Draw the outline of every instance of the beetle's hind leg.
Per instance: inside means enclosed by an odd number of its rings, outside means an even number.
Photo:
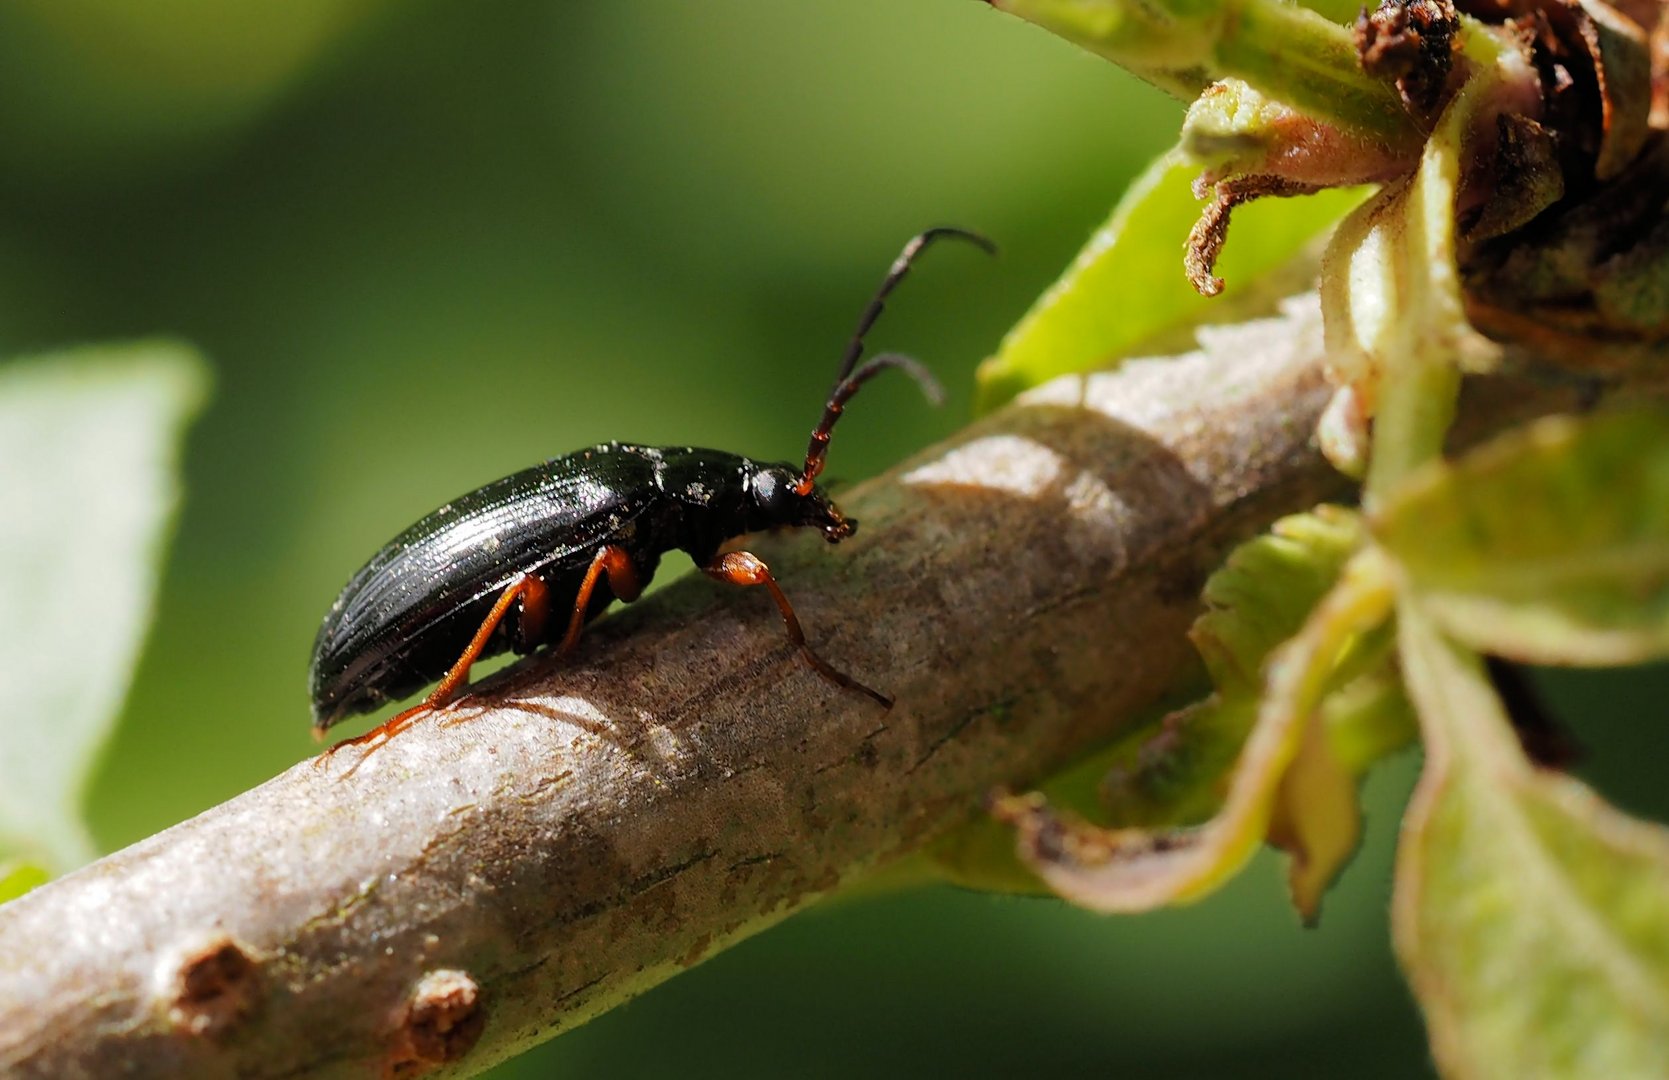
[[[702,568],[703,572],[718,580],[740,586],[765,585],[780,611],[790,639],[813,669],[826,680],[839,687],[863,693],[889,710],[893,704],[893,699],[859,682],[828,664],[811,648],[789,601],[763,560],[745,550],[719,555]]]
[[[330,754],[346,746],[361,745],[374,740],[386,741],[423,714],[441,709],[456,699],[469,680],[470,670],[516,602],[520,600],[519,629],[523,641],[531,643],[541,640],[550,610],[550,593],[543,581],[536,576],[524,574],[509,585],[499,597],[458,661],[450,668],[437,686],[422,702],[395,715],[369,732],[336,743],[325,754]]]
[[[561,642],[555,648],[555,655],[564,656],[571,652],[576,645],[584,625],[592,597],[599,581],[606,576],[614,596],[624,602],[631,602],[641,594],[642,585],[634,564],[625,549],[615,545],[606,545],[598,550],[580,584],[568,626]],[[531,644],[542,639],[550,607],[548,595],[541,600],[536,621],[530,622],[528,616],[529,609],[524,603],[521,631],[523,641]],[[473,716],[463,716],[445,722],[444,726],[465,721]]]

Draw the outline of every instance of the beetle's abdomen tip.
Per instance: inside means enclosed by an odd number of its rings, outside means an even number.
[[[311,712],[312,716],[311,731],[314,741],[321,742],[326,740],[328,730],[343,719],[344,712],[339,703],[331,701],[328,697],[314,696]]]

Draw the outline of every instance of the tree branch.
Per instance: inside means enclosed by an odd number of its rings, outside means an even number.
[[[755,549],[776,569],[819,650],[844,669],[898,697],[889,713],[861,695],[830,690],[791,651],[766,597],[688,578],[593,627],[572,663],[537,657],[492,680],[448,718],[428,718],[362,760],[357,749],[298,765],[255,790],[0,908],[0,1073],[34,1076],[267,1076],[476,1071],[573,1026],[970,819],[991,787],[1037,782],[1198,676],[1186,636],[1203,579],[1237,540],[1342,488],[1310,442],[1328,391],[1320,371],[1319,319],[1311,302],[1281,318],[1206,332],[1201,352],[1048,386],[842,499],[864,529],[836,550],[807,535],[760,538]],[[1573,403],[1575,392],[1503,383],[1468,407],[1475,431]]]

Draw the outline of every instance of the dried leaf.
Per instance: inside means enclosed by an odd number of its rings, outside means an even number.
[[[1579,0],[1578,31],[1593,65],[1601,102],[1602,135],[1593,175],[1602,180],[1617,176],[1636,158],[1650,134],[1649,122],[1652,100],[1651,46],[1646,31],[1602,0]]]

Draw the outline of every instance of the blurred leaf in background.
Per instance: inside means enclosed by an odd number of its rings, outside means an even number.
[[[946,260],[900,287],[871,343],[919,355],[952,389],[951,407],[931,413],[903,386],[878,388],[848,420],[830,474],[858,479],[961,426],[971,406],[973,369],[1081,246],[1123,186],[1175,138],[1182,107],[1097,58],[969,0],[708,0],[599,0],[296,4],[262,11],[85,3],[81,15],[40,0],[0,14],[0,356],[36,352],[65,342],[177,333],[215,358],[216,402],[192,433],[177,540],[128,706],[91,790],[92,832],[101,849],[133,842],[259,782],[315,750],[307,736],[306,659],[319,619],[349,573],[400,528],[453,495],[546,457],[607,438],[717,446],[777,457],[800,450],[856,316],[902,240],[931,223],[977,227],[1001,243],[1001,261]],[[1310,934],[1297,928],[1270,857],[1199,907],[1127,920],[943,889],[827,906],[754,939],[502,1069],[500,1075],[842,1076],[1035,1075],[1409,1077],[1427,1068],[1423,1034],[1391,957],[1385,912],[1393,826],[1413,774],[1405,760],[1368,779],[1366,844]],[[1654,770],[1669,732],[1607,717],[1648,715],[1669,679],[1652,671],[1580,683],[1563,698],[1603,710],[1579,729],[1598,786],[1640,812],[1669,816]],[[224,107],[186,139],[163,131],[171,109],[130,106],[185,98],[180,114]],[[17,27],[22,16],[61,28],[53,63]],[[267,81],[237,95],[202,80],[229,67]],[[53,120],[48,104],[80,99],[82,120]],[[160,36],[167,62],[136,66]]]
[[[97,754],[121,707],[150,617],[167,538],[178,499],[179,437],[205,396],[205,369],[191,349],[165,342],[118,347],[92,348],[0,366],[0,646],[0,698],[6,706],[0,729],[0,901],[90,860],[95,853],[82,818],[85,787]]]
[[[211,0],[156,0],[140,5],[105,2],[64,4],[46,0],[17,0],[0,7],[0,122],[7,134],[0,158],[9,168],[76,185],[106,183],[115,175],[131,178],[151,172],[178,172],[274,105],[297,78],[387,2],[383,0],[296,0],[272,7],[219,4]]]

